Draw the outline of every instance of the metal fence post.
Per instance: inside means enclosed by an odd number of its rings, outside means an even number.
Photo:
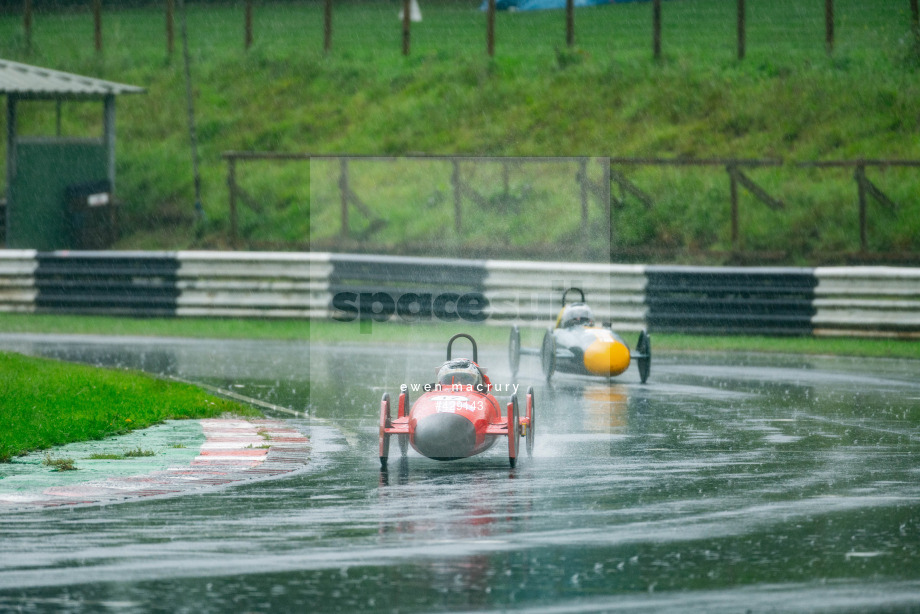
[[[324,52],[327,53],[331,50],[332,42],[332,0],[325,0],[324,7]]]
[[[27,51],[31,51],[32,43],[32,0],[24,0],[24,9],[23,22],[25,41]]]
[[[656,60],[661,58],[661,23],[662,19],[661,10],[661,0],[653,0],[653,55]]]
[[[733,251],[738,251],[739,247],[739,222],[738,199],[738,192],[736,170],[736,166],[730,165],[726,167],[730,180],[730,195],[731,217],[731,242]]]
[[[487,17],[487,53],[490,57],[494,57],[495,29],[496,0],[488,0]]]
[[[598,162],[601,167],[603,179],[601,184],[603,188],[603,194],[602,201],[604,205],[604,217],[606,228],[606,234],[608,238],[608,245],[611,249],[614,243],[614,239],[612,215],[612,202],[610,190],[611,175],[610,170],[610,164],[609,159],[599,159]]]
[[[577,175],[579,183],[581,208],[581,231],[582,235],[586,235],[588,228],[588,177],[587,164],[588,160],[585,158],[580,158],[578,164],[578,168]]]
[[[834,5],[833,0],[825,0],[825,18],[826,40],[826,50],[828,54],[832,54],[834,43]]]
[[[574,0],[566,0],[566,43],[568,47],[572,47],[574,44]]]
[[[459,161],[455,159],[452,162],[452,170],[451,181],[453,189],[455,225],[455,230],[459,237],[462,227],[461,189],[460,180],[460,170]]]
[[[227,178],[229,198],[231,246],[238,247],[238,220],[236,199],[237,197],[236,171],[236,158],[232,157],[228,157],[228,180]]]
[[[403,55],[408,56],[410,52],[411,38],[411,11],[410,0],[403,0],[402,39],[402,51]]]
[[[855,178],[857,183],[858,189],[859,223],[860,243],[861,251],[867,251],[867,219],[866,184],[865,166],[859,163],[855,170]]]
[[[737,0],[737,50],[738,60],[744,60],[746,49],[746,19],[745,0]]]
[[[343,239],[347,239],[350,233],[348,214],[348,196],[349,192],[348,169],[348,160],[344,157],[340,159],[340,176],[339,183],[341,199],[341,229],[340,234]]]
[[[93,3],[94,27],[94,34],[95,48],[96,52],[101,52],[103,47],[102,38],[102,25],[101,23],[102,19],[101,15],[102,9],[101,0],[94,0]]]
[[[167,49],[168,56],[172,56],[174,48],[174,14],[175,0],[167,0],[166,7],[166,27]]]
[[[245,11],[244,40],[245,48],[248,50],[251,46],[253,42],[253,5],[252,0],[246,0]]]

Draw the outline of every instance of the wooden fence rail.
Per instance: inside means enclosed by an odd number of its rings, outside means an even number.
[[[741,168],[775,167],[783,165],[783,161],[778,159],[676,159],[654,158],[610,158],[611,167],[620,165],[635,166],[707,166],[724,167],[728,175],[730,183],[731,240],[733,250],[738,251],[740,247],[739,196],[738,185],[742,186],[759,200],[773,209],[783,209],[785,204],[771,196],[748,176],[742,172]],[[611,175],[625,189],[635,195],[648,207],[652,207],[652,197],[646,194],[620,174]]]
[[[866,177],[866,167],[882,168],[889,167],[901,167],[920,168],[920,160],[863,160],[841,161],[807,162],[797,164],[801,168],[815,167],[820,168],[854,168],[854,178],[857,184],[859,216],[860,247],[862,251],[868,251],[867,206],[867,196],[871,196],[890,210],[896,209],[897,205],[881,190]]]
[[[508,193],[507,166],[518,164],[555,162],[560,161],[577,163],[578,169],[574,176],[579,188],[578,210],[582,234],[588,232],[590,202],[592,197],[604,207],[603,218],[609,223],[602,231],[606,237],[610,235],[609,221],[610,215],[609,180],[599,183],[591,181],[588,171],[589,158],[516,157],[512,158],[473,158],[462,156],[432,156],[422,155],[395,157],[373,156],[319,155],[303,153],[249,152],[225,152],[223,156],[228,166],[227,178],[229,201],[230,235],[232,245],[239,246],[239,205],[241,201],[253,206],[256,200],[241,187],[237,179],[237,165],[244,161],[287,161],[338,160],[340,169],[338,182],[340,209],[340,226],[339,235],[341,239],[354,238],[349,220],[350,209],[357,209],[370,224],[360,238],[365,238],[386,225],[385,220],[376,215],[354,190],[351,181],[350,161],[369,161],[390,162],[406,159],[444,162],[450,165],[450,179],[453,202],[453,228],[459,235],[463,230],[463,203],[468,201],[484,208],[485,200],[464,177],[461,168],[461,162],[496,163],[503,166],[505,181],[505,193]],[[593,158],[602,161],[606,166],[606,158]]]
[[[732,251],[742,253],[740,191],[744,190],[762,204],[776,211],[786,209],[786,203],[772,195],[744,171],[748,169],[785,167],[791,170],[813,168],[853,168],[856,186],[859,222],[859,242],[861,253],[869,252],[868,221],[868,204],[870,197],[890,210],[896,209],[896,203],[867,177],[866,169],[891,167],[920,168],[920,160],[895,159],[816,161],[786,165],[782,159],[751,159],[717,158],[699,159],[640,157],[612,157],[606,158],[575,158],[581,161],[577,179],[580,185],[580,216],[582,233],[587,233],[590,196],[600,200],[608,226],[600,230],[612,238],[610,222],[613,204],[621,206],[627,196],[638,199],[647,209],[655,206],[654,198],[625,175],[622,167],[722,167],[729,182],[730,232]],[[387,224],[351,189],[349,160],[390,161],[405,159],[449,162],[452,168],[450,179],[453,197],[453,227],[458,236],[463,230],[463,201],[483,207],[483,199],[460,173],[460,161],[477,160],[469,157],[415,155],[396,158],[379,156],[315,155],[307,153],[243,152],[225,152],[223,156],[228,166],[228,184],[231,244],[239,246],[238,210],[240,202],[255,203],[254,199],[240,186],[237,177],[237,164],[247,161],[298,160],[306,162],[313,160],[340,160],[339,190],[340,194],[340,237],[347,240],[352,234],[349,224],[349,210],[353,207],[360,211],[370,224],[363,239]],[[586,165],[592,159],[608,164],[610,178],[606,186],[595,185],[587,176]],[[554,158],[522,157],[518,158],[490,158],[481,160],[507,165],[513,163],[545,162]],[[613,195],[610,186],[618,186],[620,198]]]

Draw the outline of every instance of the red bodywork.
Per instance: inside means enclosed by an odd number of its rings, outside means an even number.
[[[384,394],[381,401],[380,424],[380,459],[382,467],[386,467],[391,436],[397,436],[402,454],[405,455],[409,444],[422,455],[438,460],[454,460],[471,456],[489,450],[499,437],[508,437],[509,464],[514,467],[519,451],[520,437],[527,437],[527,451],[532,452],[533,430],[533,389],[529,388],[526,395],[525,414],[521,417],[516,394],[512,396],[503,413],[501,403],[491,394],[492,384],[483,373],[484,386],[477,387],[465,385],[445,386],[428,385],[425,392],[411,406],[407,390],[400,392],[395,419],[391,414],[389,394]]]

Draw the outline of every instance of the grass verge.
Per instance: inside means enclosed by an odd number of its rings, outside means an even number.
[[[0,461],[7,461],[14,456],[72,442],[94,440],[150,426],[168,419],[215,417],[225,413],[258,416],[259,412],[247,406],[212,396],[192,386],[164,381],[139,373],[104,369],[0,352],[0,380],[4,383],[0,397]]]

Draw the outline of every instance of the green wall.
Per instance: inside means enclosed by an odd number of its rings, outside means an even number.
[[[106,150],[103,144],[96,141],[49,142],[19,142],[16,147],[16,171],[11,181],[7,217],[7,247],[49,250],[70,248],[70,228],[65,193],[67,186],[108,179]]]

